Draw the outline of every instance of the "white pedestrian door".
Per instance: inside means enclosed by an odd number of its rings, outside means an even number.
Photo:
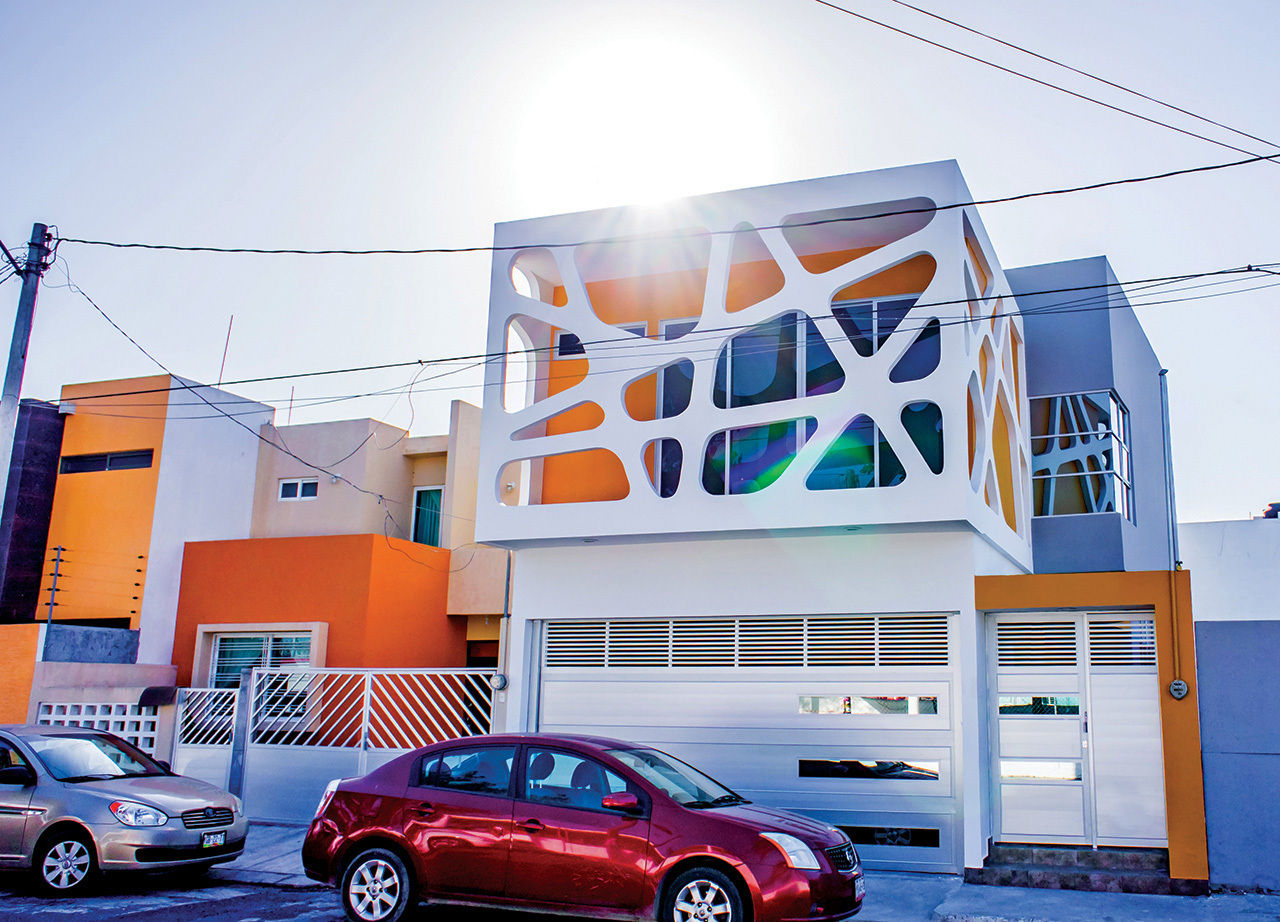
[[[988,662],[993,663],[992,738],[996,841],[1154,847],[1167,846],[1163,769],[1154,622],[1144,613],[1045,612],[993,615]]]

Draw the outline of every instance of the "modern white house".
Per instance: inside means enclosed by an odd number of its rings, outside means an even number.
[[[1194,673],[1190,602],[1169,551],[1170,509],[1160,367],[1104,259],[1004,271],[954,161],[705,195],[657,209],[622,208],[504,223],[496,226],[487,349],[507,358],[490,366],[482,422],[476,540],[516,549],[505,652],[507,728],[600,734],[652,744],[687,759],[754,800],[806,813],[847,829],[870,866],[956,872],[983,869],[995,844],[1029,843],[1167,849],[1170,878],[1193,889],[1207,878]],[[1182,699],[1166,690],[1175,678],[1190,683]]]

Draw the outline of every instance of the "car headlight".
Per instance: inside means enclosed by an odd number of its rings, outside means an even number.
[[[762,832],[761,836],[776,845],[784,854],[789,865],[795,869],[815,870],[819,869],[819,863],[814,853],[810,847],[796,837],[784,833],[772,832]]]
[[[233,813],[237,815],[244,815],[244,808],[242,799],[232,794],[233,806]]]
[[[126,825],[139,827],[160,826],[165,825],[169,818],[165,813],[156,808],[141,803],[125,801],[114,801],[108,807],[117,820]]]

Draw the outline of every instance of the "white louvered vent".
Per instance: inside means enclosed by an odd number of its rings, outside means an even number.
[[[1156,642],[1154,622],[1148,619],[1126,620],[1090,620],[1088,624],[1089,654],[1091,664],[1117,666],[1150,666],[1156,663]]]
[[[877,664],[883,666],[929,665],[945,666],[948,661],[947,627],[945,619],[937,616],[919,615],[909,616],[881,617],[877,619]]]
[[[566,621],[562,622],[548,622],[547,627],[545,663],[549,666],[589,667],[606,665],[605,622]]]
[[[947,615],[922,614],[918,615],[858,615],[807,617],[684,619],[602,622],[548,622],[544,662],[547,667],[749,667],[947,666],[949,659]]]
[[[607,644],[607,663],[614,666],[630,666],[665,667],[670,665],[671,645],[671,623],[667,621],[620,621],[608,623]]]
[[[997,625],[997,640],[998,666],[1006,667],[1077,666],[1076,631],[1075,622],[1051,622],[1043,621],[1021,622],[999,621]]]
[[[841,618],[808,619],[808,631],[807,642],[808,664],[812,666],[874,666],[876,659],[876,618],[872,616],[852,616]]]
[[[804,618],[778,618],[774,619],[743,619],[738,622],[738,666],[801,667],[804,663]]]

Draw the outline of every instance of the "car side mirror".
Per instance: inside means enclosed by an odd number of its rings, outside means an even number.
[[[639,813],[641,809],[638,797],[632,792],[619,792],[605,795],[602,799],[601,806],[606,809],[630,813]]]
[[[35,773],[27,766],[9,766],[0,769],[0,784],[28,786],[34,785],[36,781]]]
[[[159,765],[164,771],[168,773],[173,774],[172,768],[170,763],[164,760],[155,760],[157,765]]]

